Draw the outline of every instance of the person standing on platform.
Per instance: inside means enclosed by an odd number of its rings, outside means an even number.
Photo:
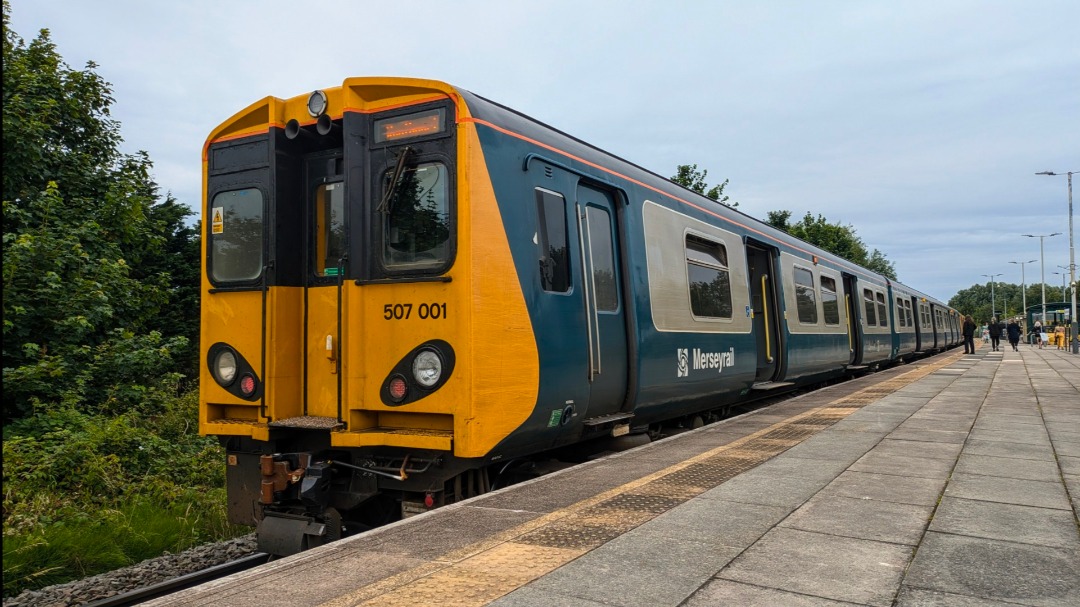
[[[965,319],[962,329],[963,341],[964,339],[965,354],[972,354],[975,352],[974,337],[976,326],[971,316],[969,314]]]
[[[1042,347],[1042,329],[1043,331],[1041,320],[1036,319],[1034,324],[1033,329],[1034,336],[1036,343],[1041,350]]]
[[[989,324],[988,330],[992,348],[992,351],[998,351],[998,349],[1002,332],[1002,326],[996,317],[993,317]]]
[[[1006,328],[1007,338],[1014,351],[1018,351],[1018,344],[1020,340],[1021,332],[1020,326],[1016,318],[1010,320]]]

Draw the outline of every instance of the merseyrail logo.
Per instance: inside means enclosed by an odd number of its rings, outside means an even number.
[[[689,375],[688,360],[688,350],[681,348],[677,350],[678,365],[677,370],[677,377],[685,377]]]
[[[696,347],[690,355],[688,349],[681,348],[677,349],[677,377],[688,377],[691,370],[704,370],[715,369],[721,374],[724,368],[733,367],[735,363],[735,351],[733,347],[726,352],[704,352]]]

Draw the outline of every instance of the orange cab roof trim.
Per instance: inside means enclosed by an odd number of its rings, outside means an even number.
[[[410,106],[449,98],[455,103],[458,119],[468,116],[468,110],[457,90],[447,83],[435,80],[393,77],[360,77],[346,79],[340,87],[321,89],[330,99],[332,109],[329,114],[334,118],[340,118],[344,112],[354,112],[367,113]],[[209,144],[245,137],[265,132],[274,127],[284,128],[287,106],[305,103],[309,92],[286,99],[269,96],[257,101],[230,117],[211,132],[203,145],[203,160],[207,161]],[[396,100],[391,103],[384,103],[389,99]]]

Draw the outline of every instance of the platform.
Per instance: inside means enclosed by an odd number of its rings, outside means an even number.
[[[983,344],[974,356],[954,351],[806,394],[770,407],[463,502],[155,601],[151,605],[365,606],[628,607],[742,605],[827,606],[1080,605],[1080,358],[1063,351],[1022,346],[1020,351],[990,352]]]

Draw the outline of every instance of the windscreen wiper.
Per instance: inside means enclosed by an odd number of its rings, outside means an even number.
[[[389,213],[389,202],[399,183],[403,175],[406,160],[411,150],[411,146],[406,146],[399,155],[394,170],[392,174],[390,183],[383,195],[378,206],[379,213]]]

